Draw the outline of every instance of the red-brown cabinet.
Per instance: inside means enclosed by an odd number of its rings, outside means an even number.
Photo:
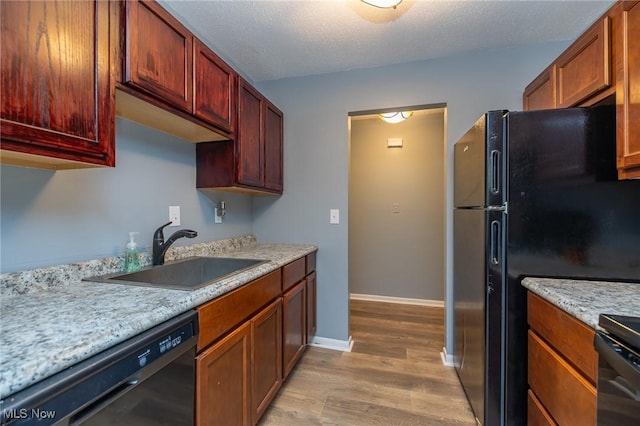
[[[63,1],[1,1],[0,9],[2,31],[1,44],[1,85],[2,111],[1,115],[2,163],[58,169],[77,168],[96,166],[113,166],[115,162],[115,109],[113,64],[117,58],[112,57],[112,37],[117,30],[117,20],[112,17],[109,2],[99,1],[67,2]]]

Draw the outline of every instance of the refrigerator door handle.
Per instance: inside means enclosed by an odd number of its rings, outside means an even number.
[[[495,265],[499,265],[501,261],[500,257],[501,249],[500,245],[501,243],[501,230],[500,221],[496,220],[492,220],[490,228],[490,259],[491,263]]]
[[[490,177],[489,175],[490,189],[491,193],[495,195],[500,193],[500,151],[496,150],[492,150],[490,156]]]

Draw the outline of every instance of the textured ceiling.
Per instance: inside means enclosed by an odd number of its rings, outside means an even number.
[[[159,0],[165,7],[216,52],[253,81],[260,81],[401,63],[455,55],[475,51],[512,47],[544,42],[574,39],[607,9],[614,1],[463,1],[405,0],[395,9],[376,9],[357,0],[227,1]]]

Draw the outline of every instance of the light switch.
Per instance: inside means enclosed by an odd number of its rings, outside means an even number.
[[[330,209],[330,224],[338,224],[340,223],[339,214],[339,209]]]
[[[392,213],[395,214],[399,214],[400,212],[400,210],[399,203],[392,203]]]
[[[179,226],[181,225],[180,220],[180,206],[169,206],[169,219],[172,223],[168,226],[172,227]]]

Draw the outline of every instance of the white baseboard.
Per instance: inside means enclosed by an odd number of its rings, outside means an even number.
[[[454,367],[454,360],[453,355],[451,355],[447,354],[446,347],[443,347],[442,353],[441,351],[440,353],[442,362],[444,366],[450,367]]]
[[[315,336],[309,343],[310,346],[318,347],[328,349],[340,351],[345,352],[351,352],[353,347],[354,341],[350,335],[348,340],[341,340],[321,337]]]
[[[423,299],[409,298],[386,296],[350,293],[350,299],[354,300],[371,301],[391,303],[404,304],[425,306],[434,307],[444,307],[444,301],[436,300]]]

